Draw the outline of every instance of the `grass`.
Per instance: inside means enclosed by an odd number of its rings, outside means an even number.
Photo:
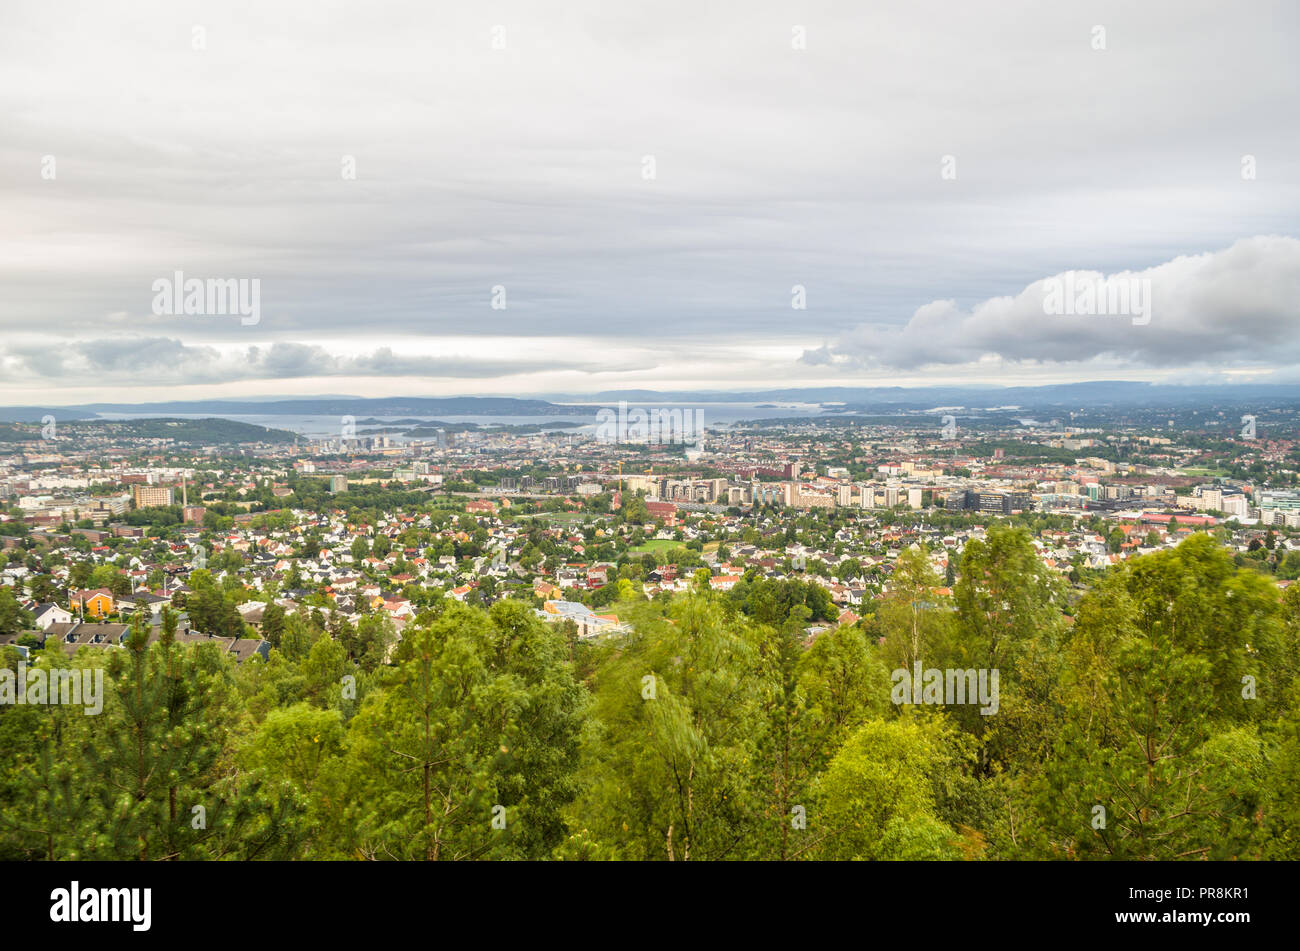
[[[640,545],[629,549],[629,552],[634,554],[657,553],[664,552],[680,548],[685,548],[684,543],[669,539],[652,539],[644,542]]]
[[[521,518],[535,518],[558,526],[569,527],[583,522],[585,517],[582,513],[550,512],[539,513],[521,516]]]

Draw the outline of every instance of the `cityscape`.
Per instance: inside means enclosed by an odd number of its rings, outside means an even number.
[[[59,941],[126,932],[242,938],[267,911],[300,940],[370,940],[413,910],[483,912],[492,936],[597,911],[659,926],[733,884],[775,897],[765,912],[710,916],[731,940],[852,894],[887,940],[922,941],[920,927],[1019,934],[1235,934],[1285,915],[1281,871],[1300,858],[1300,332],[1300,7],[1287,1],[939,0],[612,4],[157,0],[11,0],[0,8],[0,861],[13,871],[13,923]]]
[[[530,425],[340,415],[335,433],[310,434],[215,418],[73,419],[5,423],[0,624],[13,669],[106,672],[120,690],[178,649],[197,692],[224,687],[222,722],[207,722],[181,767],[151,748],[148,771],[175,770],[172,790],[123,761],[85,764],[115,786],[134,775],[145,793],[127,840],[81,839],[95,812],[93,784],[68,824],[25,835],[48,805],[16,784],[55,782],[37,758],[11,789],[2,847],[11,858],[144,857],[163,849],[188,857],[242,857],[293,793],[309,824],[275,831],[276,857],[319,858],[386,852],[394,857],[607,858],[1070,858],[1289,858],[1295,753],[1285,731],[1300,613],[1300,398],[1251,413],[1232,387],[1208,391],[1197,411],[1157,386],[1133,406],[1042,394],[1037,405],[911,407],[924,393],[869,412],[822,404],[817,415],[756,418],[709,426],[710,407],[553,404]],[[529,736],[532,716],[488,730],[497,755],[436,775],[453,815],[444,822],[422,822],[417,795],[398,813],[399,827],[361,825],[325,836],[317,783],[345,783],[327,796],[376,795],[345,786],[371,717],[404,717],[406,677],[426,663],[450,676],[451,651],[481,651],[475,682],[486,689],[540,651],[548,669],[527,671],[517,704],[545,704],[547,737]],[[842,835],[791,837],[856,806],[877,748],[836,747],[863,736],[918,745],[948,780],[969,787],[949,802],[921,787],[913,804]],[[250,775],[287,783],[250,792],[269,818],[226,817],[218,829],[170,830],[148,803],[176,788],[215,804],[228,794],[215,764],[231,754]],[[1164,814],[1182,796],[1188,762],[1242,732],[1278,746],[1251,789],[1205,785],[1193,809]],[[1100,703],[1115,723],[1177,745],[1179,756],[1145,757],[1104,729],[1083,762],[1054,746]],[[1149,651],[1167,624],[1180,669],[1096,659],[1085,707],[1072,671],[1103,636]],[[1134,712],[1125,697],[1169,676],[1205,678],[1205,695],[1159,719]],[[1113,772],[1055,788],[1099,753],[1126,767],[1161,770],[1144,784]],[[592,741],[597,721],[641,731],[663,758],[630,759],[617,733]],[[680,756],[694,768],[690,803],[663,792],[644,771],[681,769]],[[599,777],[608,771],[652,801],[605,801]],[[680,728],[651,711],[660,701],[711,715]],[[73,715],[61,742],[83,744],[99,723]],[[159,713],[134,728],[161,741],[175,727]],[[738,755],[762,765],[739,777],[723,767]],[[541,755],[563,757],[540,775],[520,768]],[[710,816],[728,815],[725,838],[705,832]],[[54,703],[31,680],[22,704]],[[1143,789],[1138,817],[1114,800]],[[432,750],[435,737],[411,735],[412,749]],[[1058,813],[1032,812],[1050,790]],[[1211,650],[1228,671],[1196,666]],[[435,744],[485,742],[471,731]],[[1116,813],[1095,827],[1094,805]],[[110,703],[101,687],[82,705]],[[699,746],[677,749],[683,727]],[[316,758],[302,774],[303,742]]]

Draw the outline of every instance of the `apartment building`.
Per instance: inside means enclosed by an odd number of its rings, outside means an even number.
[[[174,493],[172,487],[143,484],[134,484],[132,488],[132,496],[136,509],[172,506]]]

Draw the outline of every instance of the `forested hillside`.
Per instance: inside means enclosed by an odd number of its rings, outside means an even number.
[[[32,657],[43,666],[105,667],[106,703],[98,716],[71,705],[0,705],[0,858],[7,859],[895,859],[1300,859],[1300,591],[1241,568],[1207,534],[1119,565],[1087,592],[1069,588],[1042,565],[1023,529],[995,528],[967,547],[950,595],[922,558],[902,554],[889,591],[861,620],[804,641],[811,607],[765,584],[618,607],[635,633],[593,644],[538,619],[530,604],[504,599],[486,610],[447,601],[409,625],[385,664],[372,640],[295,615],[284,618],[269,660],[236,664],[212,645],[184,645],[165,635],[152,647],[138,628],[125,649],[85,649],[70,659],[55,644]],[[995,713],[971,704],[897,704],[893,671],[918,664],[924,668],[997,670],[1000,693]],[[18,653],[6,647],[5,665],[16,670]]]

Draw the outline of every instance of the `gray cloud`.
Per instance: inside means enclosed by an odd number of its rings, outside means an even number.
[[[860,326],[826,347],[805,351],[801,359],[808,364],[844,363],[864,367],[914,368],[969,363],[991,356],[1007,361],[1081,363],[1103,357],[1136,366],[1161,367],[1289,365],[1300,361],[1300,241],[1289,237],[1263,236],[1242,240],[1219,252],[1179,257],[1150,269],[1108,275],[1084,270],[1036,281],[1015,295],[990,298],[965,308],[950,300],[935,300],[919,308],[902,327]],[[1046,313],[1053,290],[1074,289],[1073,300],[1099,280],[1116,287],[1135,281],[1150,298],[1132,297],[1127,313]]]
[[[332,354],[321,346],[282,342],[227,351],[210,346],[189,346],[174,338],[140,338],[130,337],[74,342],[63,348],[9,347],[2,352],[9,374],[53,380],[80,378],[90,373],[107,381],[146,380],[153,384],[215,383],[248,380],[370,376],[482,378],[533,372],[538,368],[534,361],[487,360],[456,357],[399,356],[388,346],[360,355]],[[580,363],[551,363],[566,369],[585,369]]]
[[[819,378],[855,369],[863,325],[902,332],[888,355],[899,366],[952,365],[990,342],[1019,359],[1071,359],[1060,335],[1025,324],[1023,350],[981,327],[980,302],[1074,267],[1116,274],[1226,247],[1245,236],[1300,233],[1300,83],[1293,74],[1300,10],[1288,0],[1237,7],[1181,0],[999,3],[917,0],[864,4],[835,0],[803,7],[757,0],[743,9],[671,0],[647,10],[586,0],[556,7],[511,0],[487,8],[394,0],[378,11],[300,0],[266,11],[253,4],[143,0],[124,8],[82,0],[7,0],[0,24],[0,329],[55,349],[112,338],[180,341],[193,354],[214,347],[215,361],[176,355],[192,381],[215,380],[234,349],[260,348],[231,372],[335,375],[339,358],[377,379],[392,372],[375,350],[421,336],[538,337],[581,339],[585,367],[607,348],[669,340],[679,377],[694,386],[721,379],[719,365],[771,380],[811,368],[797,353],[827,339],[842,358],[815,365]],[[151,283],[178,270],[197,277],[262,279],[262,321],[255,327],[153,316]],[[943,355],[919,333],[925,320],[947,329],[969,311],[978,332]],[[29,352],[20,366],[31,378],[52,379],[71,357]],[[163,358],[130,348],[107,372],[130,384],[130,359],[147,359],[175,377]],[[1167,367],[1170,352],[1138,341],[1121,358]],[[763,342],[763,357],[712,360],[719,346]],[[458,380],[456,360],[413,367]],[[791,285],[807,287],[808,311],[790,309]],[[496,284],[508,288],[508,309],[489,306]],[[1255,156],[1258,177],[1242,180],[1241,156]],[[957,179],[940,178],[942,157],[955,157]],[[325,341],[328,356],[284,348]],[[1094,23],[1106,27],[1106,50],[1092,48]],[[192,49],[193,26],[206,29],[206,50]],[[807,49],[792,49],[793,27],[805,28]],[[41,178],[43,157],[57,160],[56,178]],[[356,159],[356,180],[341,175],[344,156]],[[656,178],[642,178],[644,156],[655,157]],[[491,46],[496,25],[504,28],[505,49]]]

